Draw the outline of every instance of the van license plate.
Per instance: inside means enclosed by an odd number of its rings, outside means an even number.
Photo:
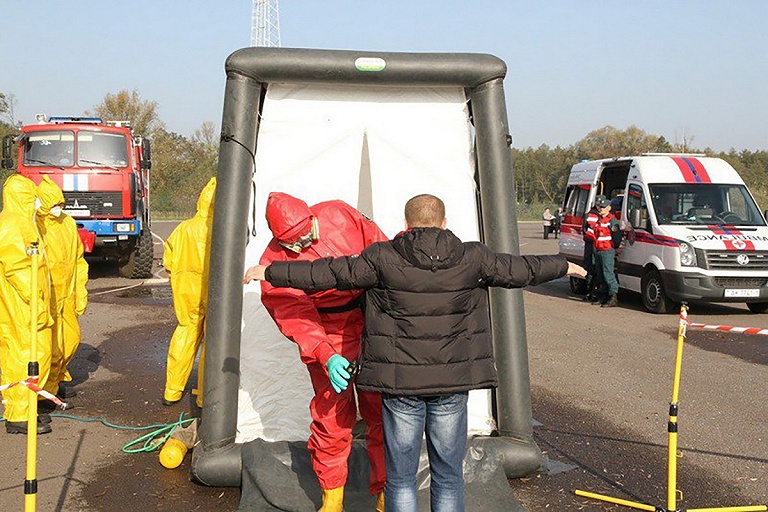
[[[760,297],[760,289],[726,289],[724,295],[726,297]]]

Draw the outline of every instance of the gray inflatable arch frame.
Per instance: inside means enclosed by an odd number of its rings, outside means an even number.
[[[209,486],[240,486],[242,473],[241,445],[235,443],[237,423],[242,309],[243,304],[242,283],[253,168],[261,103],[266,86],[271,82],[392,86],[464,86],[470,103],[476,138],[476,158],[482,238],[494,251],[519,254],[514,178],[503,84],[507,65],[493,55],[460,53],[398,53],[276,48],[245,48],[232,53],[225,62],[226,79],[211,251],[206,337],[204,406],[199,430],[200,440],[193,453],[191,473],[194,480]],[[543,456],[533,440],[528,356],[522,291],[493,288],[489,291],[494,346],[499,382],[493,401],[499,436],[475,438],[471,443],[499,456],[508,479],[529,475],[540,467]]]

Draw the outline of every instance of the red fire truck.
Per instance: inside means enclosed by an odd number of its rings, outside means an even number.
[[[134,278],[152,277],[153,245],[150,226],[149,189],[149,172],[151,165],[149,140],[134,135],[127,122],[106,122],[94,117],[47,117],[38,114],[38,124],[24,125],[19,136],[6,136],[3,141],[2,168],[13,168],[12,151],[14,143],[19,145],[17,171],[38,184],[46,174],[63,189],[65,200],[64,212],[73,217],[77,223],[87,256],[99,257],[117,261],[120,276]]]

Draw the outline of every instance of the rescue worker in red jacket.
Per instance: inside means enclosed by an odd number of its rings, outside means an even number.
[[[597,208],[593,206],[586,215],[582,228],[584,245],[583,266],[587,272],[587,276],[585,282],[586,289],[587,291],[583,301],[594,303],[598,302],[597,301],[595,272],[596,273],[595,263],[594,246],[596,227],[600,218]]]
[[[615,249],[620,245],[621,235],[618,222],[611,212],[611,203],[604,195],[598,195],[594,204],[599,211],[600,217],[595,230],[596,237],[594,243],[597,286],[602,289],[603,296],[602,307],[614,307],[618,305],[617,294],[619,288],[614,269],[616,253]]]
[[[323,492],[322,512],[341,512],[347,473],[347,461],[351,448],[353,427],[356,421],[355,393],[347,385],[349,361],[355,361],[361,353],[360,341],[365,324],[361,306],[364,295],[362,290],[332,290],[309,292],[288,288],[275,288],[264,280],[261,284],[262,302],[282,333],[297,344],[301,359],[307,366],[315,395],[310,403],[311,423],[308,445],[313,467]],[[269,195],[265,216],[273,236],[259,262],[265,266],[275,261],[296,261],[358,254],[371,243],[388,240],[377,225],[345,202],[338,200],[323,202],[310,207],[303,201],[284,193],[274,192]],[[383,447],[381,397],[379,393],[356,391],[361,416],[367,425],[366,442],[370,465],[370,493],[377,496],[377,510],[383,510],[383,492],[386,476]]]

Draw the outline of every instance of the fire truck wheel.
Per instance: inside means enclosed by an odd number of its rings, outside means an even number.
[[[747,303],[747,306],[751,312],[756,313],[765,313],[768,309],[768,302],[760,302],[756,303]]]
[[[668,313],[676,309],[676,304],[666,296],[662,280],[657,270],[649,270],[643,276],[641,282],[641,291],[643,303],[646,309],[651,312],[658,314]]]
[[[119,264],[119,273],[121,277],[125,277],[133,279],[142,279],[152,277],[153,251],[152,236],[150,230],[146,229],[140,236],[136,246],[129,256]]]

